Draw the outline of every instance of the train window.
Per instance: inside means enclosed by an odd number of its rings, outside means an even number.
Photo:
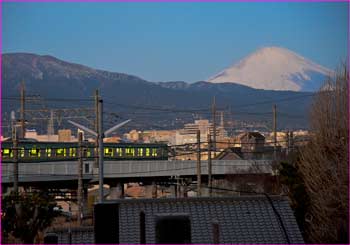
[[[123,155],[122,150],[122,148],[116,148],[116,151],[118,156],[122,156]]]
[[[126,148],[125,151],[125,155],[128,156],[135,156],[135,149],[133,148]]]
[[[46,148],[46,153],[47,157],[51,157],[51,148]]]
[[[150,155],[150,148],[146,148],[146,157],[149,157]]]
[[[24,152],[25,152],[23,147],[19,149],[19,155],[22,159],[24,156]]]
[[[154,148],[152,150],[152,156],[157,156],[158,154],[157,155],[157,150],[158,149]]]
[[[33,148],[29,150],[29,156],[32,157],[40,157],[40,150],[36,148]]]
[[[3,158],[4,157],[11,157],[12,155],[12,150],[8,149],[4,148],[6,149],[3,149],[1,150]]]
[[[71,157],[75,157],[76,155],[76,148],[69,148],[69,156]]]
[[[138,148],[138,156],[143,156],[143,148]]]
[[[87,154],[87,149],[85,148],[83,148],[83,156],[84,158]]]
[[[56,156],[66,156],[66,149],[64,148],[60,148],[56,149]]]
[[[114,155],[113,152],[113,148],[105,148],[104,151],[104,155],[107,156],[112,157]]]

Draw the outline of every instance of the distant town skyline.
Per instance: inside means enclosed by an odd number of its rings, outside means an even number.
[[[2,53],[24,52],[55,56],[60,59],[89,66],[94,68],[134,75],[150,81],[182,81],[191,82],[205,80],[260,48],[268,46],[284,47],[330,69],[335,69],[340,63],[348,58],[348,2],[326,3],[177,3],[20,3],[8,3],[2,3]]]

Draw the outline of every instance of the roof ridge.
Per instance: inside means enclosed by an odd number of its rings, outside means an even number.
[[[175,198],[144,198],[130,199],[108,200],[104,201],[104,203],[111,204],[137,203],[152,203],[152,202],[156,203],[177,202],[204,202],[225,201],[240,201],[267,200],[267,198],[262,194],[260,195],[250,195],[242,196],[220,197],[197,197]],[[269,197],[274,201],[276,201],[287,200],[287,196],[277,195],[270,195]]]

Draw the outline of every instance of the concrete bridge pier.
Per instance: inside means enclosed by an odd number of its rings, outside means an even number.
[[[187,186],[185,185],[180,185],[179,187],[180,197],[187,197]]]
[[[110,193],[107,199],[113,200],[114,199],[119,199],[124,197],[124,184],[120,182],[114,182],[109,184],[110,188]]]
[[[170,192],[170,197],[176,198],[177,196],[178,198],[178,189],[176,185],[170,185],[172,186],[168,187],[168,192]]]
[[[83,186],[83,197],[82,204],[83,208],[82,210],[83,216],[85,216],[89,214],[88,205],[88,186],[89,185],[85,184]]]
[[[157,186],[156,182],[153,181],[152,184],[152,198],[157,198],[157,193],[158,189],[157,191]]]
[[[145,186],[145,197],[148,198],[157,198],[157,191],[158,193],[157,183],[155,181],[151,181],[153,182],[149,185],[145,185],[144,188]]]

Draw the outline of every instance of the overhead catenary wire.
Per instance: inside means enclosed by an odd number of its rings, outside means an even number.
[[[93,99],[81,98],[54,98],[36,97],[27,97],[26,100],[28,101],[33,100],[37,101],[39,99],[43,101],[64,102],[78,102],[80,101],[93,102]],[[19,101],[22,99],[19,97],[2,97],[2,100],[10,100],[15,101]]]
[[[189,113],[196,115],[210,115],[210,105],[208,105],[208,108],[189,108],[184,109],[168,108],[151,106],[135,105],[126,104],[118,103],[111,101],[107,100],[107,104],[117,105],[128,108],[132,108],[136,110],[132,112],[124,112],[126,111],[118,112],[107,112],[108,115],[117,118],[121,118],[126,117],[126,115],[142,116],[151,117],[155,117],[162,113],[180,114],[184,115]],[[257,103],[246,104],[234,106],[237,108],[273,102],[294,100],[300,98],[312,96],[314,94],[308,94],[306,95],[302,95],[290,97],[274,100],[264,100]],[[41,102],[44,101],[50,101],[75,102],[93,102],[93,98],[47,98],[39,97]],[[263,118],[267,118],[272,112],[249,112],[239,111],[233,113],[240,115],[240,114],[248,116],[257,116]],[[286,113],[281,113],[280,117],[292,119],[296,120],[304,117],[297,115],[290,115]],[[170,126],[154,125],[156,124],[150,125],[148,124],[151,128],[168,130]],[[19,102],[21,98],[19,97],[4,97],[3,100],[16,100]],[[32,98],[28,97],[30,98],[26,98],[27,101],[37,101],[39,98]],[[226,107],[218,108],[218,110],[227,109],[227,105]],[[137,110],[146,110],[146,112],[141,112]],[[152,113],[148,113],[147,111],[152,111]],[[141,127],[145,126],[142,123]],[[229,126],[224,128],[229,129]],[[48,111],[50,109],[45,109]]]
[[[164,108],[149,106],[132,105],[128,104],[118,103],[107,100],[106,104],[118,105],[119,106],[137,109],[150,110],[155,110],[173,112],[195,112],[206,111],[210,110],[210,105],[208,105],[208,108],[197,108],[182,110],[168,108]],[[312,92],[311,94],[301,95],[278,99],[272,100],[264,100],[259,102],[246,104],[239,104],[234,107],[238,108],[250,106],[265,104],[278,102],[287,101],[303,98],[315,96]],[[225,107],[217,108],[217,110],[221,110],[229,108],[227,106]]]
[[[119,103],[109,100],[105,100],[105,104],[116,105],[125,108],[132,108],[138,110],[144,110],[164,112],[171,113],[206,113],[210,114],[210,105],[206,108],[201,108],[181,109],[158,107],[152,106],[136,105]],[[273,100],[264,100],[259,102],[247,104],[239,104],[234,107],[239,108],[252,106],[257,105],[287,101],[314,96],[314,94],[312,93],[310,94],[295,96],[284,98]],[[66,102],[92,102],[95,100],[92,98],[50,98],[38,97],[43,101]],[[3,97],[2,100],[9,100],[20,101],[21,97]],[[34,100],[32,101],[37,101],[38,99],[37,97],[33,98],[28,97],[30,98],[26,98],[27,101]],[[224,110],[228,109],[228,106],[224,106],[226,107],[217,108],[217,110]],[[265,113],[251,113],[253,115],[259,115],[268,114],[267,112]],[[238,110],[237,114],[244,113],[248,113],[250,112],[239,112]]]

